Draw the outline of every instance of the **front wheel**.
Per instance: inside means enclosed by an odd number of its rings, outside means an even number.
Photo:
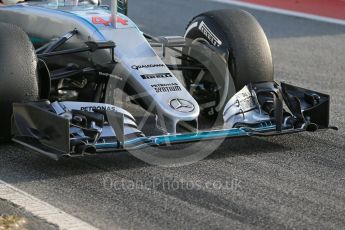
[[[29,38],[25,32],[15,25],[0,23],[0,104],[0,109],[1,113],[0,118],[0,142],[8,142],[11,138],[11,126],[12,104],[18,102],[39,100],[39,88],[37,72],[37,59],[34,48]]]
[[[203,79],[200,78],[200,71],[190,70],[182,72],[186,83],[187,88],[199,103],[203,109],[202,114],[208,117],[214,117],[223,110],[225,104],[236,92],[240,90],[246,85],[250,83],[269,81],[273,81],[273,67],[271,51],[267,38],[262,28],[255,18],[249,13],[242,10],[226,9],[206,12],[195,17],[189,24],[185,34],[185,38],[192,43],[202,43],[205,45],[212,46],[215,51],[222,55],[227,54],[227,63],[230,74],[230,84],[235,87],[235,90],[227,91],[225,95],[220,95],[221,91],[217,90],[220,86],[217,85],[214,77],[211,73],[205,73]],[[186,65],[196,64],[187,58],[182,62]],[[224,96],[228,99],[221,106],[219,103]],[[227,87],[230,89],[234,87]]]

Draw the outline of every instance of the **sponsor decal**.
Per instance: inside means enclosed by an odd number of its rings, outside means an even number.
[[[130,68],[137,70],[145,68],[154,68],[161,67],[165,67],[165,65],[163,64],[149,64],[145,65],[134,65]]]
[[[145,75],[141,75],[142,79],[146,80],[153,79],[158,79],[169,78],[173,77],[172,74],[168,73],[161,73],[157,74],[153,74]]]
[[[193,103],[189,101],[182,99],[178,99],[178,98],[170,101],[170,107],[177,111],[186,113],[191,112],[195,109],[195,107]]]
[[[155,89],[156,93],[162,93],[171,92],[182,91],[182,88],[176,83],[170,83],[166,84],[155,84],[150,86],[153,87]]]
[[[113,23],[112,22],[111,18],[108,20],[106,20],[99,16],[93,16],[92,19],[92,23],[96,25],[103,25],[108,27],[109,26]],[[123,18],[117,16],[117,23],[119,23],[125,26],[128,25],[128,20],[123,19]]]
[[[93,112],[94,109],[98,110],[109,111],[115,111],[116,109],[117,108],[113,106],[109,106],[104,105],[100,106],[91,106],[81,107],[80,110],[82,111]]]
[[[202,21],[199,26],[199,30],[203,33],[214,46],[218,47],[222,45],[222,41],[212,32],[206,24]]]

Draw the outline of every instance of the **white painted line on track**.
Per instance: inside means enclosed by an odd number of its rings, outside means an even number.
[[[45,202],[40,200],[25,192],[20,190],[5,182],[0,179],[0,199],[3,199],[15,204],[24,209],[35,216],[40,218],[52,224],[56,225],[59,229],[66,230],[96,230],[98,229],[81,220]]]
[[[311,14],[298,12],[294,11],[281,9],[272,7],[258,5],[258,4],[244,2],[236,0],[210,0],[216,2],[217,2],[244,7],[252,9],[257,10],[265,11],[279,14],[291,16],[303,18],[319,21],[329,23],[341,25],[345,25],[345,20],[338,19]]]

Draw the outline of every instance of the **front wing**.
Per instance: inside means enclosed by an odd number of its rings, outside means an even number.
[[[97,103],[67,102],[54,102],[44,101],[24,103],[17,103],[13,105],[13,118],[12,123],[13,141],[57,160],[65,156],[81,156],[107,152],[122,151],[175,144],[220,139],[256,136],[268,136],[329,129],[330,99],[328,95],[282,83],[280,86],[272,81],[267,83],[250,84],[247,88],[253,101],[248,101],[248,97],[242,98],[245,93],[241,92],[233,97],[225,108],[224,113],[224,129],[204,131],[198,131],[176,134],[168,134],[157,136],[145,136],[143,132],[138,129],[135,118],[127,111],[112,105]],[[259,97],[258,94],[271,96]],[[264,111],[266,107],[270,107],[269,111]],[[259,115],[252,115],[255,110]]]

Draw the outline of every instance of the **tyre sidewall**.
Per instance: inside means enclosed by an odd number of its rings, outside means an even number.
[[[0,23],[0,69],[0,109],[1,113],[0,126],[0,142],[8,142],[11,137],[11,127],[12,105],[17,102],[32,101],[39,99],[39,95],[37,69],[37,59],[34,48],[29,38],[25,32],[15,25]]]

